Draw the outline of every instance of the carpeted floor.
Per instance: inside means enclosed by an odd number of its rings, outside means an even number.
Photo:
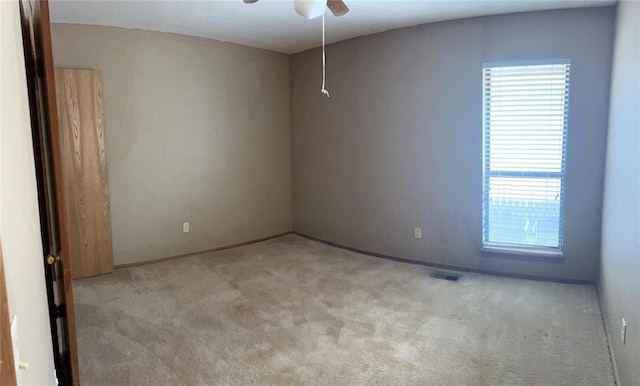
[[[429,277],[431,268],[385,260],[342,250],[292,235],[263,243],[151,265],[117,270],[112,274],[74,281],[81,378],[84,385],[219,385],[228,384],[315,385],[368,384],[473,385],[519,384],[612,385],[614,381],[595,287],[549,283],[465,273],[458,283]]]

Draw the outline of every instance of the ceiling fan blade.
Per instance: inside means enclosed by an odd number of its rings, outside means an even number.
[[[258,1],[259,0],[244,0],[244,3],[254,3]]]
[[[349,13],[349,9],[344,2],[345,1],[339,0],[327,0],[327,6],[335,16],[340,16],[345,15],[348,11]]]

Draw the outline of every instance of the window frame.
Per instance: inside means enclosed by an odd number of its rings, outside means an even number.
[[[482,197],[482,210],[481,251],[483,255],[495,256],[508,255],[518,257],[562,258],[564,248],[564,219],[566,204],[566,179],[569,115],[570,102],[571,64],[569,57],[548,59],[490,62],[484,62],[482,66]],[[486,79],[486,69],[500,67],[533,66],[537,65],[568,65],[565,93],[561,168],[560,172],[534,171],[491,171],[490,156],[490,129],[487,124],[488,105],[489,99]],[[560,179],[560,198],[558,240],[558,247],[553,247],[538,245],[510,244],[489,241],[489,215],[488,210],[489,198],[490,177],[549,179]]]

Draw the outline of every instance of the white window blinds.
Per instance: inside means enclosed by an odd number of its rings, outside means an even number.
[[[568,109],[570,63],[568,59],[529,65],[504,65],[484,64],[483,73],[483,245],[489,246],[562,250]]]

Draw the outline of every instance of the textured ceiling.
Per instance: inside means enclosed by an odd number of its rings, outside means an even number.
[[[316,47],[321,44],[321,19],[307,20],[294,11],[293,0],[261,0],[253,4],[246,4],[241,0],[175,1],[85,1],[51,0],[50,8],[52,22],[58,22],[120,27],[176,33],[225,41],[287,53],[293,53]],[[327,39],[329,43],[401,27],[431,22],[478,16],[529,11],[614,5],[616,0],[430,0],[344,0],[351,10],[347,15],[337,18],[327,12],[326,17]]]

